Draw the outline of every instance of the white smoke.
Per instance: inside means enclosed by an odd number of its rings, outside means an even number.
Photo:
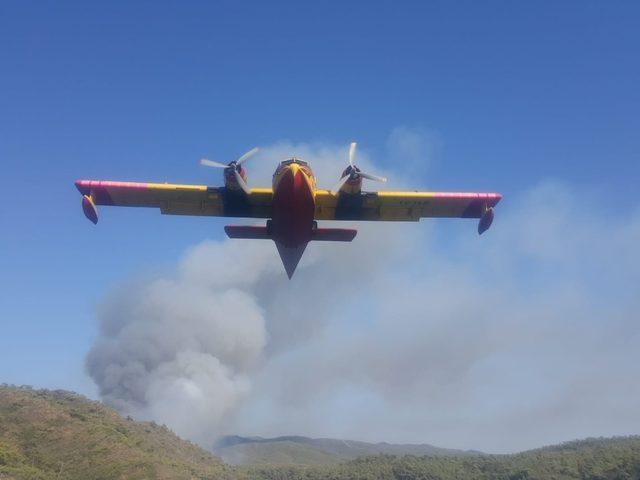
[[[598,207],[598,198],[556,182],[546,182],[499,205],[495,227],[478,239],[474,222],[467,220],[424,221],[419,224],[358,224],[359,234],[352,244],[310,244],[292,281],[287,280],[272,242],[206,241],[186,253],[173,276],[129,284],[108,297],[99,313],[102,331],[88,358],[88,368],[105,401],[126,413],[168,424],[180,434],[209,446],[218,433],[273,435],[290,433],[371,440],[426,442],[453,447],[508,451],[579,437],[630,433],[640,431],[640,388],[631,383],[640,354],[635,346],[640,337],[638,324],[640,215],[635,211],[612,217]],[[346,162],[347,147],[282,143],[263,150],[250,169],[252,185],[268,185],[274,162],[295,154],[310,161],[323,186],[331,186]],[[389,143],[416,150],[420,145],[413,130],[405,143],[397,130]],[[388,173],[360,149],[359,164],[378,174]],[[392,186],[409,183],[392,177]]]
[[[89,372],[98,385],[103,399],[123,413],[168,424],[185,437],[207,444],[227,416],[250,391],[249,374],[262,354],[267,338],[264,315],[255,298],[244,289],[252,282],[251,270],[259,276],[274,266],[264,248],[245,254],[230,244],[211,244],[204,243],[187,254],[175,278],[132,283],[111,296],[100,311],[101,334],[88,355],[87,363]]]

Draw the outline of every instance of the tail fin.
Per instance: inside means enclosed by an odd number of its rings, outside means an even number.
[[[271,237],[266,226],[228,226],[230,225],[224,227],[225,232],[229,238],[238,239],[271,239]]]
[[[287,274],[290,279],[292,277],[300,259],[307,245],[306,242],[296,246],[286,246],[277,240],[276,245]],[[272,239],[269,230],[266,226],[225,226],[224,229],[229,238],[238,239]],[[313,230],[311,240],[320,241],[330,241],[349,242],[353,240],[357,233],[355,229],[323,228],[318,228]]]
[[[307,242],[294,247],[288,247],[277,241],[275,243],[279,254],[286,272],[289,279],[291,279],[302,256],[306,248]]]
[[[312,235],[312,240],[319,241],[328,241],[351,242],[355,237],[358,231],[354,229],[326,228],[317,228]]]

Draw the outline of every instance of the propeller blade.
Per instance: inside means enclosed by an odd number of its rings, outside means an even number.
[[[335,196],[337,195],[343,186],[350,177],[350,174],[346,174],[348,175],[343,176],[340,180],[334,187],[331,191],[331,194]]]
[[[250,157],[254,155],[259,151],[259,147],[256,147],[251,150],[247,152],[239,158],[236,162],[239,166],[240,165],[250,158]]]
[[[352,142],[350,145],[349,152],[349,163],[353,168],[354,166],[355,152],[357,143],[356,142]]]
[[[362,177],[370,180],[377,181],[383,183],[387,182],[387,178],[365,173],[361,171],[357,173]]]
[[[233,170],[237,182],[246,194],[250,194],[250,188],[239,173],[237,169],[234,168]]]
[[[217,162],[203,158],[203,159],[200,160],[200,164],[204,166],[212,167],[217,168],[226,168],[229,166],[228,165]]]

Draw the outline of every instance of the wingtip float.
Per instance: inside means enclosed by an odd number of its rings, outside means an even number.
[[[94,224],[98,224],[98,214],[96,206],[93,201],[90,195],[83,195],[82,200],[82,207],[85,217],[89,220]]]
[[[265,226],[225,226],[225,232],[230,239],[274,240],[288,277],[292,277],[308,243],[312,241],[351,242],[358,232],[354,229],[318,228],[318,221],[325,220],[354,221],[418,221],[422,218],[434,217],[447,218],[479,218],[477,230],[480,235],[488,230],[494,219],[494,208],[503,196],[497,193],[388,191],[368,192],[361,190],[363,179],[385,182],[386,178],[362,172],[355,164],[355,142],[349,148],[349,164],[343,172],[339,182],[332,190],[317,189],[315,177],[308,163],[298,158],[291,158],[280,163],[274,172],[272,188],[250,188],[243,163],[257,152],[257,147],[228,164],[202,159],[201,165],[224,169],[224,187],[192,185],[85,180],[78,180],[75,184],[82,195],[82,208],[86,218],[96,225],[98,218],[97,205],[148,207],[159,208],[162,214],[213,216],[267,219]]]
[[[494,208],[489,206],[482,215],[479,221],[478,226],[478,234],[481,235],[489,229],[494,219]]]

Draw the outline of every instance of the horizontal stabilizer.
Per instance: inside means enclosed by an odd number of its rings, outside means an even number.
[[[224,229],[229,238],[236,239],[271,239],[271,236],[269,235],[267,227],[263,226],[228,226],[230,225],[224,227]]]
[[[354,229],[328,228],[317,228],[312,235],[312,240],[317,241],[330,241],[351,242],[355,237],[358,231]]]

